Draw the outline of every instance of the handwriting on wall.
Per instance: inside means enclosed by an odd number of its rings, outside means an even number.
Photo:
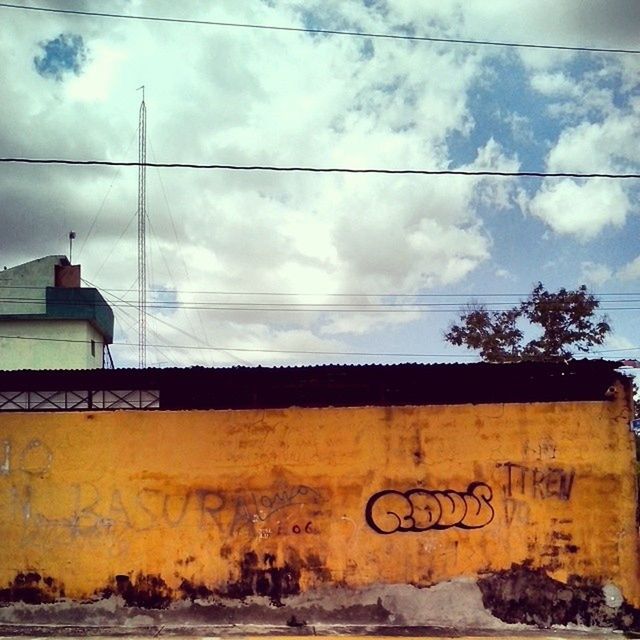
[[[308,516],[314,513],[314,504],[321,498],[318,491],[306,486],[289,486],[278,482],[277,490],[256,495],[289,495],[288,499],[280,501],[277,509],[273,505],[268,511],[253,511],[248,504],[254,505],[252,498],[238,497],[236,492],[223,491],[210,487],[191,487],[182,491],[166,490],[148,486],[124,488],[112,487],[100,487],[88,482],[71,484],[56,490],[56,499],[71,506],[66,514],[58,513],[46,487],[28,483],[19,489],[13,485],[10,490],[15,513],[20,513],[25,528],[62,527],[74,534],[97,533],[115,526],[140,531],[158,528],[170,528],[183,527],[205,529],[215,528],[223,536],[241,535],[256,536],[318,534],[317,530]],[[270,519],[274,520],[266,531],[258,526]],[[297,510],[291,513],[293,520],[284,511],[295,506]],[[276,510],[280,514],[275,518]]]
[[[542,500],[553,498],[568,501],[571,497],[575,476],[575,469],[566,470],[558,466],[538,467],[532,467],[511,462],[497,463],[498,468],[504,469],[505,473],[503,488],[504,494],[507,499],[516,496],[525,496]]]
[[[323,501],[321,493],[308,485],[299,485],[291,486],[280,482],[274,490],[266,493],[249,492],[238,497],[235,501],[234,515],[230,530],[232,534],[246,528],[253,532],[256,525],[267,522],[276,512],[298,505],[319,504]],[[294,525],[292,532],[297,534],[302,532],[299,525]]]
[[[377,533],[384,534],[415,532],[423,532],[431,529],[440,530],[455,527],[466,529],[474,529],[484,527],[494,519],[494,510],[491,504],[492,490],[488,485],[482,482],[475,482],[468,485],[467,491],[413,489],[403,492],[391,489],[381,491],[371,496],[366,505],[365,518],[368,525]]]
[[[536,460],[540,461],[547,460],[556,460],[557,448],[555,442],[548,438],[544,438],[538,442],[532,443],[525,441],[523,445],[523,455],[526,457],[534,456]]]
[[[47,475],[51,468],[53,460],[53,452],[47,445],[38,439],[32,439],[16,453],[11,440],[7,439],[0,440],[0,476],[5,475],[9,475],[16,471],[20,471],[32,476],[39,476],[43,477]]]
[[[257,536],[318,534],[310,518],[318,513],[318,504],[323,501],[321,493],[313,487],[280,480],[264,490],[220,489],[215,486],[184,486],[148,485],[136,483],[126,486],[107,486],[89,481],[57,485],[52,499],[52,485],[38,481],[50,477],[54,458],[51,448],[39,439],[33,439],[24,445],[15,446],[11,439],[0,439],[0,478],[6,477],[4,489],[16,515],[21,519],[23,526],[31,528],[63,527],[75,535],[99,532],[115,526],[141,531],[157,528],[194,527],[204,529],[214,527],[223,535],[240,535]],[[69,505],[60,511],[59,504]]]

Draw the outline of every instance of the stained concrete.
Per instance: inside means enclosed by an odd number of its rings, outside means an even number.
[[[524,636],[548,637],[548,629],[543,633],[533,625],[506,621],[491,613],[486,606],[486,595],[474,579],[457,579],[427,588],[419,588],[409,585],[378,585],[356,590],[343,587],[328,586],[306,593],[285,598],[277,604],[267,596],[250,596],[243,599],[224,599],[217,597],[185,599],[165,607],[143,608],[119,595],[78,603],[64,600],[36,605],[22,602],[0,607],[0,635],[47,636],[126,636],[187,635],[191,636],[258,635],[371,635],[455,637]],[[581,627],[572,623],[554,627],[553,637],[599,637],[613,633],[615,615],[603,620],[605,626]],[[623,607],[623,603],[605,602],[618,595],[614,586],[600,590],[597,601],[614,613]],[[521,607],[523,619],[528,605],[525,601],[512,599],[510,611]],[[526,579],[526,575],[519,570],[518,580]],[[553,627],[553,620],[547,619],[548,627]],[[565,585],[563,593],[573,588]]]

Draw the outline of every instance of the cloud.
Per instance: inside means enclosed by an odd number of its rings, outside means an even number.
[[[619,183],[602,179],[590,179],[579,182],[569,179],[563,179],[556,181],[546,180],[528,205],[531,213],[545,222],[556,233],[573,236],[582,241],[594,239],[606,226],[622,227],[632,206],[624,189]]]
[[[640,113],[634,109],[631,113],[616,112],[601,122],[583,122],[576,126],[565,129],[549,153],[547,163],[548,170],[553,172],[572,171],[591,172],[624,171],[637,162],[637,146],[640,141],[637,124],[637,120]]]
[[[581,264],[581,279],[585,284],[598,287],[601,286],[610,280],[613,276],[613,271],[609,266],[605,264],[586,261]]]
[[[627,95],[607,103],[610,70],[621,91],[631,91],[638,69],[629,61],[578,74],[567,62],[574,54],[539,54],[494,48],[341,37],[70,16],[14,10],[0,26],[0,56],[11,63],[0,67],[0,145],[5,155],[136,160],[139,87],[145,84],[148,115],[148,157],[151,161],[435,169],[453,167],[512,170],[527,166],[532,140],[547,151],[549,168],[627,168],[636,162],[638,109]],[[628,217],[634,192],[614,183],[545,182],[537,194],[520,180],[417,176],[350,175],[151,169],[147,170],[149,279],[152,288],[170,292],[183,307],[150,321],[154,342],[275,349],[359,350],[350,339],[365,340],[369,331],[403,337],[423,319],[418,313],[303,311],[301,303],[331,304],[347,293],[369,294],[368,303],[379,302],[378,293],[410,294],[472,286],[481,266],[498,264],[516,280],[524,272],[495,253],[518,237],[517,260],[526,260],[536,234],[520,226],[522,206],[566,240],[592,238],[604,229],[619,229]],[[523,1],[514,14],[511,0],[484,3],[387,1],[372,3],[326,0],[238,3],[167,2],[117,1],[111,10],[220,21],[319,27],[503,40],[626,45],[635,41],[634,6],[622,1],[605,21],[601,3]],[[74,253],[82,261],[84,277],[127,302],[115,301],[119,341],[136,342],[136,170],[73,167],[3,166],[0,172],[1,211],[0,256],[7,265],[66,250],[68,230],[78,232]],[[160,361],[220,363],[318,361],[316,357],[257,352],[250,354],[165,349]],[[490,119],[479,102],[477,85],[490,82],[503,86],[510,61],[537,89],[526,96],[496,92],[497,105],[487,105]],[[554,117],[556,129],[548,128],[549,106],[584,102],[594,105],[589,111]],[[469,151],[455,157],[448,144],[457,135]],[[117,347],[120,364],[132,363],[131,348]],[[512,230],[500,241],[495,223]],[[73,8],[93,8],[90,2],[73,2]]]
[[[495,271],[495,276],[499,278],[509,280],[513,280],[514,278],[513,274],[507,269],[501,268],[497,268]]]
[[[617,271],[617,276],[624,281],[632,281],[640,279],[640,255],[631,261],[626,264]]]
[[[486,207],[491,207],[497,209],[507,209],[512,206],[517,195],[517,180],[506,178],[497,179],[489,177],[478,181],[475,197],[477,202]],[[520,163],[517,157],[507,155],[497,141],[492,136],[484,146],[478,149],[475,160],[464,168],[470,170],[498,171],[503,172],[514,172],[520,170]]]

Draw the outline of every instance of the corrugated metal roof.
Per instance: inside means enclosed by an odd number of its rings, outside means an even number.
[[[579,360],[566,363],[468,364],[321,365],[315,366],[271,367],[189,368],[90,370],[0,371],[0,391],[109,390],[143,389],[160,391],[160,409],[220,409],[345,406],[446,404],[575,401],[601,401],[606,399],[609,387],[618,379],[630,390],[630,380],[616,369],[618,362],[595,360]]]

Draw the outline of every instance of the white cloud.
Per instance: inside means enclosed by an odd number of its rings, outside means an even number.
[[[556,181],[547,180],[529,203],[530,212],[550,226],[553,231],[560,234],[568,234],[585,241],[592,239],[607,226],[622,227],[632,205],[623,187],[617,182],[600,179],[590,179],[579,183],[568,178]]]
[[[621,280],[626,281],[632,281],[640,279],[640,256],[638,256],[618,270],[617,275]]]
[[[512,59],[513,50],[376,40],[365,46],[363,39],[66,16],[4,9],[0,31],[0,102],[3,106],[0,143],[4,155],[135,160],[139,86],[146,85],[150,160],[217,163],[446,169],[460,162],[449,151],[450,136],[458,134],[473,146],[467,168],[514,170],[525,164],[537,113],[500,107],[507,133],[495,131],[477,119],[474,87],[491,72],[490,61]],[[336,293],[407,293],[455,286],[491,259],[494,246],[480,211],[498,209],[511,216],[515,200],[524,207],[526,196],[516,180],[413,176],[282,174],[262,172],[148,171],[150,283],[177,291],[178,300],[200,309],[182,309],[152,326],[160,338],[175,344],[199,338],[216,345],[348,351],[348,336],[386,327],[393,331],[418,319],[414,313],[392,314],[240,310],[238,300],[265,303],[275,298],[189,295],[184,291],[280,292],[277,303],[332,302]],[[116,2],[111,10],[209,20],[302,26],[307,19],[322,26],[383,32],[409,29],[418,34],[538,42],[632,43],[637,35],[630,26],[635,8],[621,1],[612,16],[598,4],[523,0],[514,13],[512,0],[425,3],[389,0],[376,9],[363,3],[336,1],[204,2]],[[65,249],[68,229],[77,231],[84,276],[130,300],[136,286],[135,169],[3,167],[0,177],[2,199],[0,252],[8,265]],[[519,52],[534,86],[559,104],[582,101],[599,114],[599,122],[570,123],[550,150],[547,166],[561,170],[628,166],[636,160],[638,108],[612,109],[603,92],[606,78],[575,78],[563,65],[573,54]],[[557,232],[589,239],[607,226],[622,226],[630,209],[630,195],[613,183],[546,183],[530,203],[531,211]],[[89,59],[81,75],[56,83],[41,77],[32,68],[39,43],[64,33],[82,33]],[[165,351],[166,360],[237,362],[227,353]],[[135,311],[117,307],[121,335],[135,341]],[[633,87],[638,70],[628,62],[615,67],[622,86]],[[250,361],[282,361],[280,355],[256,353],[239,356]]]
[[[559,71],[554,72],[541,72],[533,74],[530,81],[531,85],[535,90],[548,96],[558,96],[577,97],[579,93],[578,85],[574,79]]]
[[[588,285],[597,287],[601,286],[610,280],[613,276],[613,271],[609,266],[605,264],[587,261],[581,264],[581,278],[584,283]]]
[[[556,144],[549,152],[547,163],[548,171],[557,172],[606,172],[623,171],[637,161],[637,152],[640,136],[637,125],[639,113],[615,113],[600,123],[584,122],[574,127],[564,129]]]
[[[476,197],[478,202],[485,206],[500,209],[507,209],[512,205],[517,197],[517,183],[515,179],[505,177],[498,179],[489,177],[478,181]],[[517,157],[507,155],[497,141],[492,136],[484,146],[478,149],[474,162],[463,168],[471,170],[514,172],[520,170],[520,163]]]

